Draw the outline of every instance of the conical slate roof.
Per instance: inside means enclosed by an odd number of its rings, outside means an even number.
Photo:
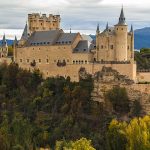
[[[26,24],[22,35],[21,40],[27,40],[29,36],[29,31],[27,23]]]
[[[7,46],[7,43],[6,38],[4,33],[2,41],[2,46]]]
[[[124,13],[123,7],[122,7],[119,19],[118,25],[126,25],[126,21]]]
[[[99,24],[97,24],[97,31],[95,32],[99,33],[100,32],[99,28]]]
[[[14,45],[17,45],[18,43],[17,37],[15,35]]]
[[[108,30],[109,29],[108,22],[107,22],[106,26],[106,30]]]
[[[131,25],[131,27],[130,32],[133,33],[135,31],[133,29],[133,25]]]

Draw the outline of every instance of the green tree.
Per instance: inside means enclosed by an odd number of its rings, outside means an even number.
[[[129,100],[127,92],[125,88],[122,88],[118,86],[117,87],[113,87],[113,89],[110,89],[110,90],[106,92],[105,97],[107,99],[111,102],[115,111],[121,113],[128,113],[130,111],[129,104]]]

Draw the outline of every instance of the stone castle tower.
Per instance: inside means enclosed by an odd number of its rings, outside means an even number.
[[[127,42],[128,27],[126,23],[126,22],[124,14],[123,9],[122,7],[121,13],[119,19],[119,21],[117,25],[115,25],[116,41],[116,60],[119,61],[125,61],[129,60],[127,58],[127,48],[128,40]]]
[[[60,22],[61,20],[60,15],[55,15],[49,14],[48,18],[46,15],[46,14],[39,15],[41,14],[38,13],[34,13],[32,14],[28,14],[28,17],[29,29],[32,34],[35,31],[42,31],[55,30],[60,28]]]
[[[133,28],[132,26],[130,32],[128,32],[128,26],[126,23],[126,21],[123,8],[122,7],[121,12],[119,19],[119,22],[113,27],[109,27],[107,22],[107,24],[105,30],[102,32],[100,32],[99,25],[98,25],[96,33],[96,53],[95,57],[96,61],[130,61],[134,60],[133,54],[134,52],[134,37]]]
[[[2,58],[6,58],[8,55],[8,47],[7,42],[5,36],[5,34],[4,34],[1,45],[0,50],[0,57]]]

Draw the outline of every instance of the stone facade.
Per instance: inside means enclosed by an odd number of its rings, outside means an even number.
[[[4,34],[0,47],[0,64],[6,63],[4,64],[10,64],[12,62],[12,58],[10,57],[8,57],[8,47],[7,42],[5,36]]]
[[[99,25],[98,24],[96,35],[96,54],[95,59],[98,61],[134,61],[134,37],[133,28],[131,25],[131,29],[129,33],[128,30],[128,25],[126,24],[124,15],[123,8],[122,8],[118,24],[117,24],[113,27],[109,27],[107,23],[106,28],[103,32],[100,32],[99,27]]]
[[[128,27],[125,21],[124,13],[122,8],[118,24],[113,27],[106,26],[106,29],[101,33],[98,25],[96,35],[96,41],[94,41],[88,36],[84,36],[79,33],[65,33],[60,27],[60,16],[53,16],[51,21],[57,22],[55,28],[50,27],[49,18],[44,15],[40,16],[39,14],[29,14],[29,27],[26,23],[26,25],[21,38],[19,42],[14,45],[14,61],[19,64],[20,67],[31,70],[35,69],[39,69],[43,74],[44,78],[51,76],[62,76],[66,78],[68,75],[72,81],[79,81],[79,72],[82,67],[86,69],[87,73],[94,75],[95,73],[103,68],[103,66],[110,67],[117,70],[120,73],[127,76],[132,80],[136,82],[137,80],[136,62],[134,60],[134,36],[133,27],[128,33]],[[37,23],[33,23],[34,18]],[[47,24],[43,22],[46,20]]]
[[[47,15],[45,14],[40,15],[39,13],[34,13],[32,14],[28,14],[28,18],[29,28],[30,32],[32,33],[36,31],[40,31],[53,30],[60,29],[60,19],[61,21],[60,15],[57,15],[49,14],[49,16],[45,16]]]

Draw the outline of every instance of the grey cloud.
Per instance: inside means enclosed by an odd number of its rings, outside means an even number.
[[[6,0],[4,1],[0,0],[0,28],[17,29],[22,29],[24,26],[27,19],[27,14],[30,13],[34,12],[51,13],[60,13],[62,18],[62,27],[65,29],[69,29],[71,25],[73,29],[84,29],[95,30],[97,24],[99,21],[101,29],[105,28],[106,21],[107,23],[108,21],[110,25],[116,24],[118,22],[118,18],[120,13],[121,6],[119,7],[120,6],[101,5],[101,2],[106,0],[65,0],[61,4],[57,3],[55,5],[51,5],[50,1],[46,2],[45,0],[41,5],[37,3],[36,4],[36,0],[11,0],[13,1],[11,4],[10,0]],[[139,8],[133,8],[129,6],[125,8],[125,13],[127,20],[129,24],[134,24],[134,26],[138,28],[150,24],[150,18],[149,13],[150,15],[150,10],[141,7]]]

